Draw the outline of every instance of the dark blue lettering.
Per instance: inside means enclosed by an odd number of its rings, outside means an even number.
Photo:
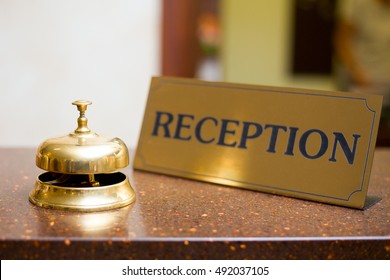
[[[241,148],[247,148],[246,144],[248,139],[251,139],[259,137],[262,133],[263,130],[261,125],[257,123],[251,122],[243,122],[243,127],[241,139],[240,143],[238,147]],[[249,135],[250,127],[254,125],[255,129],[254,133],[250,134]]]
[[[290,127],[290,132],[288,141],[288,145],[286,150],[285,155],[289,155],[294,156],[294,149],[296,137],[296,134],[299,129],[300,128],[294,127]]]
[[[299,143],[299,147],[300,151],[304,157],[311,159],[316,159],[324,155],[324,154],[327,150],[328,146],[328,139],[326,135],[323,131],[315,129],[311,129],[311,130],[306,131],[302,136]],[[312,155],[307,154],[306,145],[308,137],[314,133],[316,133],[320,135],[321,139],[321,144],[319,150],[316,154]]]
[[[173,114],[166,112],[161,112],[157,111],[156,114],[156,118],[152,134],[154,136],[158,136],[159,127],[162,127],[164,132],[164,133],[163,137],[168,138],[172,137],[171,136],[170,133],[169,128],[168,126],[172,123],[173,119]],[[166,116],[166,118],[163,122],[163,116]]]
[[[236,135],[235,134],[236,130],[228,130],[228,124],[234,124],[239,125],[239,121],[233,120],[222,119],[221,129],[220,132],[220,136],[217,144],[220,145],[226,146],[235,147],[237,142],[230,143],[226,143],[225,140],[226,134]]]
[[[218,122],[215,118],[211,117],[206,117],[202,119],[201,119],[197,124],[195,128],[195,136],[198,141],[205,144],[211,143],[216,139],[214,138],[213,138],[206,140],[201,136],[201,131],[204,123],[209,120],[213,122],[214,122],[215,126],[219,125],[218,124]]]
[[[265,129],[270,128],[272,128],[272,131],[269,146],[267,152],[275,153],[276,152],[275,147],[276,149],[276,143],[279,130],[281,129],[285,131],[287,131],[287,127],[286,126],[272,125],[267,124],[266,126],[265,124]]]
[[[353,148],[351,149],[348,144],[346,139],[342,133],[338,132],[334,132],[335,139],[331,158],[328,160],[331,161],[336,162],[336,154],[337,144],[339,143],[346,158],[349,164],[353,164],[355,156],[358,139],[359,139],[361,135],[353,134],[354,139]]]
[[[183,121],[186,118],[188,118],[192,120],[194,119],[194,117],[193,115],[183,114],[178,114],[178,118],[175,133],[174,138],[177,139],[181,140],[185,140],[187,141],[191,139],[191,136],[183,137],[181,134],[181,132],[183,128],[187,128],[187,129],[191,127],[189,124],[184,124]]]

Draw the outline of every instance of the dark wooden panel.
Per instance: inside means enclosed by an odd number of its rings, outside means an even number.
[[[199,1],[195,0],[164,0],[163,3],[162,28],[162,74],[166,76],[191,77],[195,76],[199,53],[199,49],[196,32],[197,26],[197,19],[199,15],[200,8]]]
[[[335,16],[335,0],[294,0],[293,45],[291,70],[295,74],[329,74],[332,72],[333,40],[333,36]]]

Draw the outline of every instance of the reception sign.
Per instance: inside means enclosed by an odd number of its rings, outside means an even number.
[[[151,85],[139,141],[134,161],[134,168],[225,185],[356,208],[364,208],[371,169],[382,102],[382,96],[275,87],[271,87],[226,83],[207,82],[190,79],[166,78],[153,78]]]

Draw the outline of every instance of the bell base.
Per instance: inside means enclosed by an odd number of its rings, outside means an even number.
[[[102,211],[116,209],[129,205],[135,201],[135,193],[126,175],[120,172],[108,174],[96,174],[95,177],[102,182],[100,186],[91,186],[85,187],[79,179],[82,175],[70,175],[73,177],[66,183],[61,182],[62,174],[47,172],[38,176],[34,187],[29,196],[30,202],[40,207],[52,209],[56,209],[85,212]]]

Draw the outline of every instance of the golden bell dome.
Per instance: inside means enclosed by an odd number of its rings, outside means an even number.
[[[56,138],[52,138],[45,141],[39,146],[36,157],[36,165],[40,168],[52,172],[67,174],[87,174],[110,173],[114,172],[126,167],[129,163],[128,150],[124,142],[118,138],[108,138],[100,136],[90,130],[87,126],[87,120],[85,113],[87,106],[93,104],[89,101],[81,100],[71,103],[77,106],[80,113],[78,120],[78,127],[74,132],[64,136]]]
[[[92,103],[86,100],[79,100],[71,104],[76,105],[80,114],[77,120],[78,126],[73,133],[60,137],[48,139],[39,146],[36,155],[36,165],[40,168],[49,171],[38,176],[35,186],[29,197],[30,201],[39,206],[48,208],[83,211],[96,211],[113,209],[125,206],[135,201],[135,194],[126,175],[117,171],[129,165],[129,157],[128,150],[124,142],[118,138],[111,138],[100,136],[89,129],[87,125],[88,120],[85,116],[85,112]]]

